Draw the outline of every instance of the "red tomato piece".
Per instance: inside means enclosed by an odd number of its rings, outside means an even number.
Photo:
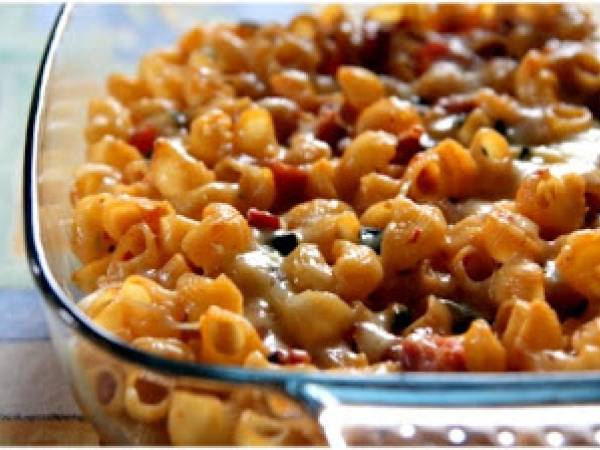
[[[418,72],[421,74],[427,71],[434,62],[447,56],[450,54],[450,49],[446,43],[439,41],[433,41],[427,43],[421,47],[416,56],[417,68]]]
[[[283,365],[304,364],[311,364],[311,358],[310,354],[306,351],[301,349],[294,348],[288,349],[278,348],[268,357],[269,361],[275,363]]]
[[[247,216],[248,224],[251,226],[262,229],[268,229],[275,230],[280,228],[280,220],[278,216],[266,211],[259,210],[255,208],[250,208],[247,212]]]
[[[466,371],[465,352],[463,342],[461,336],[443,336],[422,330],[418,330],[403,339],[402,343],[395,348],[391,349],[390,356],[400,362],[404,370],[411,371],[438,371],[442,372],[451,371]]]
[[[142,155],[148,157],[152,153],[155,140],[158,138],[159,134],[157,129],[153,126],[146,126],[133,132],[129,138],[129,143],[138,149]]]
[[[474,98],[469,95],[460,94],[456,94],[448,97],[444,97],[437,102],[436,107],[440,107],[449,113],[454,114],[464,113],[468,113],[475,109],[478,105]]]
[[[300,349],[293,348],[288,352],[289,358],[289,364],[311,364],[311,356],[307,351]]]

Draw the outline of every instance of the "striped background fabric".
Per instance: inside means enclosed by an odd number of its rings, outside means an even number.
[[[54,5],[0,5],[0,117],[0,188],[3,193],[0,211],[0,387],[0,445],[98,445],[98,437],[90,424],[84,420],[72,397],[51,345],[43,313],[41,299],[28,272],[22,240],[21,207],[21,174],[23,141],[30,97],[39,59],[51,24],[58,8]]]

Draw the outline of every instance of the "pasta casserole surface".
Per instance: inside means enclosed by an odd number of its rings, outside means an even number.
[[[189,29],[173,47],[144,55],[134,76],[114,74],[107,79],[107,95],[92,100],[88,110],[86,162],[76,172],[71,198],[73,206],[72,249],[82,265],[73,275],[74,283],[88,295],[78,304],[94,322],[139,349],[180,360],[278,370],[380,374],[410,371],[544,371],[600,369],[600,171],[598,164],[600,132],[593,124],[600,111],[600,49],[589,14],[572,5],[402,5],[371,6],[359,19],[336,5],[296,17],[287,24],[217,23]],[[114,387],[103,405],[143,423],[164,423],[170,441],[177,444],[304,444],[321,442],[319,433],[282,398],[256,400],[251,394],[226,397],[194,392],[134,370],[107,381]]]

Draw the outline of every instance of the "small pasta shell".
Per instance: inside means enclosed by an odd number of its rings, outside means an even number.
[[[132,369],[127,375],[125,385],[125,409],[130,417],[144,423],[151,423],[156,422],[167,416],[173,384],[172,380],[147,371],[136,369]]]

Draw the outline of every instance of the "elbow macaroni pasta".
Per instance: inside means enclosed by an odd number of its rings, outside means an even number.
[[[87,113],[85,163],[76,171],[70,199],[73,205],[71,245],[81,264],[72,279],[87,295],[79,304],[94,323],[143,351],[175,360],[276,370],[342,370],[369,373],[421,370],[450,371],[580,370],[600,368],[599,309],[600,213],[597,135],[591,124],[600,112],[600,53],[592,38],[593,25],[586,13],[572,23],[570,7],[559,5],[488,5],[471,8],[451,5],[373,6],[356,22],[340,7],[329,7],[319,14],[299,16],[286,25],[219,24],[191,29],[172,47],[145,55],[132,77],[114,73],[107,80],[107,95],[91,100]],[[321,442],[301,418],[278,415],[271,408],[222,393],[198,392],[140,370],[118,368],[104,362],[86,374],[106,412],[124,415],[137,422],[165,427],[171,443],[182,445],[293,445]]]

